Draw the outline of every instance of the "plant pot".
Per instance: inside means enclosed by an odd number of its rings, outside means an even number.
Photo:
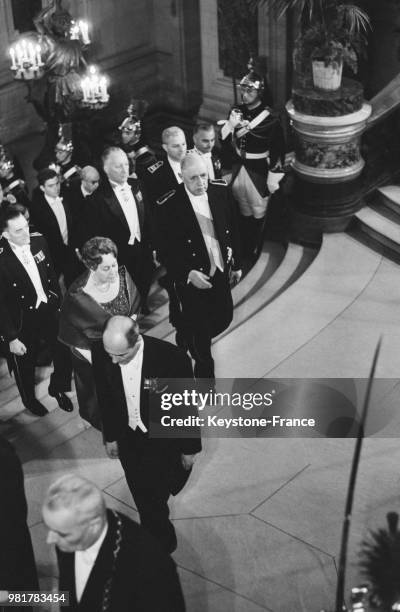
[[[342,76],[343,62],[333,62],[327,65],[326,65],[324,61],[314,60],[312,62],[313,83],[315,88],[327,91],[334,91],[340,88],[341,84]]]

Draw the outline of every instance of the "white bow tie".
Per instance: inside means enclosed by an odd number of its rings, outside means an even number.
[[[53,205],[58,203],[62,204],[63,198],[61,197],[56,197],[54,198],[49,198],[51,204],[53,204]]]
[[[210,159],[211,159],[212,155],[211,152],[207,152],[202,154],[203,156],[204,157]]]

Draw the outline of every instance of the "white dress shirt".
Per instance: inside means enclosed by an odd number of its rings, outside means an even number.
[[[94,565],[101,547],[106,536],[108,528],[107,522],[100,536],[90,547],[85,550],[75,552],[75,584],[77,601],[80,601],[90,575],[92,569]]]
[[[214,231],[214,237],[202,231],[203,237],[209,254],[211,266],[210,271],[210,275],[212,277],[217,267],[222,273],[224,269],[223,259],[219,243],[215,236],[215,229]],[[199,196],[193,195],[185,186],[185,189],[195,213],[203,216],[210,220],[213,224],[213,219],[208,200],[208,197],[206,193]]]
[[[41,302],[47,303],[48,300],[42,284],[41,278],[34,257],[31,252],[30,245],[18,246],[11,242],[9,242],[11,248],[25,269],[35,289],[37,295],[36,308],[37,309]]]
[[[122,378],[127,405],[129,421],[129,425],[134,431],[138,427],[145,433],[147,429],[142,421],[140,413],[141,380],[144,343],[142,338],[140,339],[141,345],[139,351],[129,363],[125,364],[120,364]]]
[[[178,184],[181,184],[183,181],[182,175],[181,166],[180,162],[173,160],[168,156],[168,162],[170,165],[173,171]]]
[[[45,198],[52,210],[56,217],[64,244],[68,246],[68,231],[66,215],[64,207],[62,203],[62,198],[58,197],[54,198],[45,195]]]
[[[140,243],[141,237],[140,228],[138,215],[135,198],[133,194],[130,186],[128,183],[118,184],[111,182],[111,185],[120,204],[128,225],[130,233],[130,237],[128,243],[129,245],[133,245],[136,239]]]
[[[203,159],[205,161],[208,173],[208,177],[211,181],[215,179],[215,175],[214,168],[212,161],[212,154],[211,152],[203,153],[200,151],[195,147],[195,150]]]

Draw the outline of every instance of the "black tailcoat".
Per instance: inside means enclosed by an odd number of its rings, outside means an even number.
[[[46,338],[52,349],[54,364],[50,385],[54,391],[65,391],[70,389],[71,377],[71,360],[68,348],[57,342],[60,298],[60,289],[53,267],[46,241],[41,234],[31,234],[30,250],[34,257],[48,302],[36,308],[37,294],[28,274],[6,239],[0,240],[0,343],[3,354],[7,357],[10,369],[14,371],[17,384],[24,404],[28,405],[33,398],[35,386],[34,374],[39,338]],[[9,352],[9,342],[17,338],[26,345],[27,353],[23,356],[17,356]]]
[[[107,237],[114,241],[118,248],[118,257],[119,263],[125,265],[143,297],[146,296],[151,283],[152,269],[152,253],[150,235],[150,222],[148,213],[145,208],[138,180],[128,178],[128,183],[132,191],[137,211],[141,236],[140,242],[135,241],[135,245],[128,245],[130,234],[128,223],[118,199],[108,179],[106,177],[93,196],[93,201],[85,210],[86,217],[85,224],[88,229],[88,238],[95,236],[102,236]]]
[[[122,514],[118,513],[121,524],[121,543],[114,569],[113,568],[113,552],[116,548],[117,524],[116,514],[107,510],[108,530],[79,602],[76,599],[75,573],[74,569],[75,553],[64,553],[57,549],[59,568],[59,591],[70,591],[70,605],[63,610],[82,612],[101,612],[106,581],[111,577],[108,612],[184,612],[185,606],[179,580],[174,562],[159,546],[157,542],[139,525]]]
[[[169,519],[168,499],[171,493],[176,495],[183,487],[191,473],[183,468],[180,454],[191,455],[201,451],[201,437],[188,439],[180,438],[158,438],[152,437],[138,429],[130,429],[127,405],[120,366],[112,363],[111,359],[97,344],[92,349],[93,363],[98,399],[103,426],[103,436],[107,442],[117,441],[120,460],[124,470],[127,482],[139,513],[142,525],[160,541],[166,551],[171,552],[176,548],[176,536],[174,528]],[[154,418],[149,413],[150,401],[149,390],[144,388],[146,379],[163,378],[193,378],[193,373],[190,359],[182,350],[166,342],[151,337],[143,336],[144,344],[141,378],[140,409],[141,419],[149,431],[149,416],[160,424],[160,408]]]
[[[31,213],[31,221],[36,229],[44,235],[48,244],[55,270],[58,276],[64,275],[67,287],[76,277],[80,271],[79,262],[74,251],[75,243],[75,230],[71,208],[70,204],[67,198],[63,195],[62,202],[66,217],[68,234],[68,245],[64,244],[59,225],[56,216],[48,203],[42,190],[38,187],[33,191],[32,202],[30,209]]]
[[[20,461],[11,444],[0,435],[0,493],[1,497],[0,510],[0,590],[16,591],[21,590],[39,590],[37,574],[29,529],[27,525],[27,506],[24,488],[24,477]],[[16,611],[32,612],[32,607],[16,607]]]

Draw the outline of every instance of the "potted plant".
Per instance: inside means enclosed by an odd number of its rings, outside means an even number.
[[[254,0],[259,4],[267,4],[268,9],[278,14],[278,18],[284,14],[287,10],[296,6],[300,6],[300,18],[301,24],[300,33],[295,43],[294,59],[296,68],[305,74],[313,67],[314,87],[332,90],[340,88],[343,65],[347,65],[354,73],[357,71],[359,55],[365,50],[367,42],[367,35],[370,28],[370,20],[366,12],[359,6],[353,3],[334,0]]]

